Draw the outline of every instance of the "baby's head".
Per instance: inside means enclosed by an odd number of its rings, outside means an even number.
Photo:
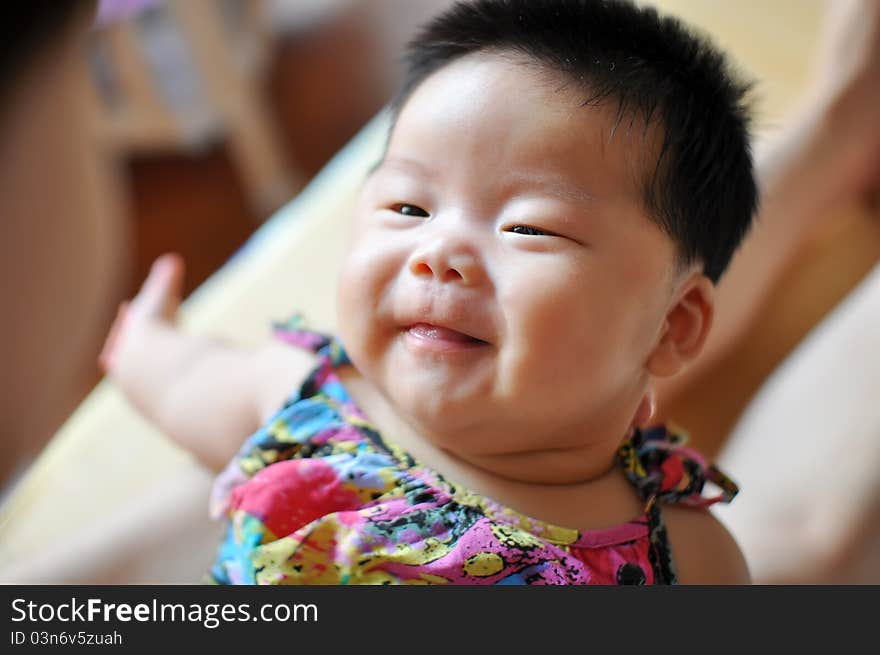
[[[673,375],[699,354],[713,317],[713,288],[749,226],[757,201],[743,100],[746,87],[731,77],[722,55],[673,20],[630,4],[581,0],[477,0],[459,4],[429,24],[410,45],[408,76],[392,107],[394,120],[385,154],[364,185],[357,210],[353,240],[339,284],[339,332],[354,363],[412,425],[439,446],[476,461],[539,450],[563,452],[572,447],[611,453],[632,421],[653,376]]]

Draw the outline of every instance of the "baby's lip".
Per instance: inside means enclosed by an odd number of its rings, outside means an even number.
[[[428,339],[466,343],[487,343],[483,340],[461,331],[432,323],[420,322],[407,326],[407,330],[423,338]]]

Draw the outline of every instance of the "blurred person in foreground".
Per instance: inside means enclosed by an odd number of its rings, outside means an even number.
[[[112,317],[112,308],[125,289],[127,229],[117,212],[117,200],[103,183],[109,173],[97,145],[89,74],[84,53],[88,31],[95,18],[97,2],[86,0],[30,0],[8,3],[0,40],[0,293],[0,363],[0,489],[8,488],[98,379],[93,358],[100,348],[101,334]]]

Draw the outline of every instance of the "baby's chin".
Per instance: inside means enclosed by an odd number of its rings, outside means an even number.
[[[466,431],[471,431],[480,424],[485,413],[485,407],[480,400],[472,396],[468,397],[451,395],[435,389],[420,390],[405,384],[391,384],[387,391],[387,396],[396,409],[408,422],[417,426],[428,433],[436,435]]]

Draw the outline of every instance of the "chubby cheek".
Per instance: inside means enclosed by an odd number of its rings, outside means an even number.
[[[390,293],[397,276],[401,262],[387,241],[383,244],[377,240],[359,236],[352,243],[340,271],[337,293],[337,304],[338,330],[347,352],[358,367],[370,369],[370,360],[377,355],[382,337],[383,326],[390,327],[393,322],[390,303]]]
[[[358,347],[362,332],[362,328],[357,322],[357,318],[361,313],[357,304],[362,296],[360,289],[360,279],[357,273],[357,267],[353,264],[350,253],[348,253],[340,270],[337,286],[336,306],[338,333],[342,340],[349,355],[354,359],[354,352]]]
[[[620,355],[628,346],[626,317],[621,315],[622,303],[616,301],[612,292],[603,285],[588,285],[581,276],[569,269],[557,270],[535,270],[528,274],[528,287],[505,290],[505,304],[509,309],[508,316],[517,318],[510,325],[512,347],[507,365],[509,384],[517,386],[513,394],[528,392],[531,397],[551,396],[554,403],[581,402],[586,398],[598,398],[620,374]]]

